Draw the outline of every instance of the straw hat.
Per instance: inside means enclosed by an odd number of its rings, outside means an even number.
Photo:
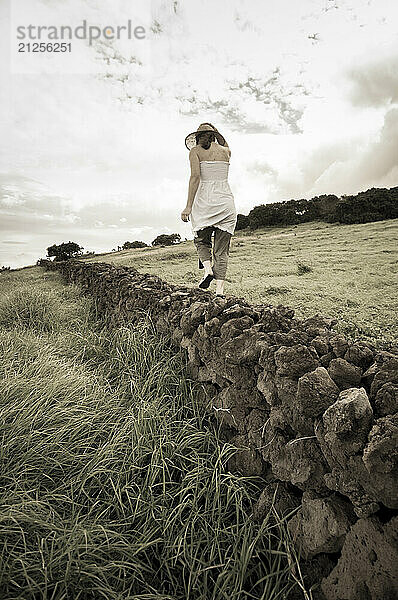
[[[214,133],[217,141],[220,145],[224,146],[226,142],[224,138],[213,126],[208,123],[202,123],[197,130],[187,135],[185,139],[185,144],[188,150],[190,150],[197,145],[196,135],[200,132],[210,132]]]

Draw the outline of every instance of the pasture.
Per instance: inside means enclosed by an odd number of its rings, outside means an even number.
[[[296,317],[305,318],[320,313],[337,318],[336,330],[354,338],[361,338],[380,347],[386,347],[397,340],[398,293],[397,288],[398,258],[397,246],[398,232],[398,219],[363,224],[345,225],[314,222],[291,227],[262,229],[254,232],[236,231],[232,239],[225,291],[227,295],[243,297],[252,303],[281,304],[294,308]],[[193,286],[201,279],[194,243],[190,239],[172,247],[151,247],[99,255],[88,259],[135,267],[140,271],[155,274],[174,284]]]

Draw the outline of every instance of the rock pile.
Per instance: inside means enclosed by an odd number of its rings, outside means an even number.
[[[96,297],[99,308],[116,322],[136,322],[149,312],[159,334],[170,334],[175,345],[186,349],[191,376],[204,384],[209,408],[222,424],[226,436],[239,450],[228,465],[246,475],[262,475],[268,482],[254,509],[253,518],[261,520],[273,504],[281,517],[293,511],[288,527],[304,561],[305,580],[310,584],[321,580],[318,598],[330,600],[386,600],[398,597],[398,354],[377,349],[360,341],[350,341],[332,330],[336,320],[320,315],[301,320],[294,318],[294,310],[280,305],[251,305],[241,298],[218,298],[211,292],[193,288],[173,286],[153,275],[140,273],[133,268],[75,261],[60,263],[41,261],[44,268],[60,270],[69,281],[77,283]]]

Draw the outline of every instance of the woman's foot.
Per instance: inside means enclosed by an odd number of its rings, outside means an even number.
[[[214,279],[214,275],[211,273],[206,274],[205,275],[200,282],[199,281],[198,287],[202,289],[207,289],[210,285],[211,281]]]
[[[224,280],[217,279],[215,280],[216,284],[216,296],[224,296]]]
[[[204,269],[204,275],[201,281],[199,282],[198,287],[202,289],[207,289],[214,278],[211,262],[210,260],[207,260],[202,262]]]

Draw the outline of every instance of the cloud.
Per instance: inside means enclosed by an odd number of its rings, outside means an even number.
[[[155,110],[161,103],[163,112],[190,117],[205,113],[216,116],[217,122],[244,133],[300,133],[299,125],[308,91],[301,69],[301,59],[291,52],[289,60],[281,50],[294,41],[285,36],[282,43],[276,38],[274,29],[278,21],[277,16],[264,10],[262,4],[223,0],[218,0],[217,14],[223,14],[222,24],[218,18],[208,19],[214,9],[214,2],[207,0],[198,3],[190,0],[172,7],[170,2],[160,0],[153,3],[153,21],[156,26],[149,37],[151,46],[151,60],[149,65],[127,62],[122,54],[113,52],[114,43],[108,45],[106,52],[116,58],[113,71],[107,72],[106,81],[119,101],[132,107],[146,106]],[[300,17],[299,11],[293,9],[288,15],[293,32]],[[288,69],[295,62],[296,75],[292,80]],[[100,56],[104,59],[104,44],[96,46]],[[220,36],[229,44],[216,43]]]
[[[363,141],[356,139],[330,144],[325,144],[309,153],[301,163],[301,174],[296,183],[305,197],[310,197],[324,193],[332,193],[337,195],[348,194],[354,194],[372,187],[392,187],[398,184],[398,155],[397,150],[398,128],[398,107],[386,111],[383,124],[378,135],[375,140]]]
[[[16,267],[32,264],[40,257],[44,256],[49,245],[70,240],[76,241],[86,249],[103,252],[118,246],[127,240],[132,241],[136,239],[150,243],[160,234],[166,232],[180,233],[182,239],[190,235],[189,226],[179,218],[184,202],[179,208],[165,200],[170,196],[185,193],[185,185],[172,179],[165,179],[145,188],[146,200],[132,202],[133,192],[110,194],[105,190],[104,194],[96,193],[88,202],[75,203],[72,197],[56,195],[43,184],[31,178],[20,176],[13,177],[2,174],[0,178],[0,236],[9,235],[9,243],[4,243],[0,249],[0,263]],[[23,244],[26,249],[24,253],[18,253],[11,247]],[[14,195],[18,198],[18,202],[13,201]]]
[[[358,177],[365,176],[369,181],[382,182],[384,177],[388,177],[391,171],[398,168],[398,154],[397,150],[398,130],[398,107],[389,109],[386,113],[383,126],[381,130],[379,140],[374,143],[359,161],[357,172]]]
[[[173,232],[192,238],[190,225],[181,221],[180,214],[186,200],[190,164],[183,138],[201,122],[210,121],[218,126],[232,148],[230,179],[238,212],[246,212],[261,203],[326,193],[353,193],[373,184],[396,185],[397,169],[394,151],[396,120],[393,103],[397,101],[396,5],[389,0],[337,0],[327,5],[316,0],[289,3],[278,0],[155,0],[141,0],[148,15],[148,44],[135,47],[117,42],[99,42],[88,49],[93,68],[92,74],[63,73],[22,75],[11,72],[9,57],[9,16],[0,17],[2,76],[0,111],[3,144],[0,150],[0,183],[4,187],[0,203],[0,230],[7,239],[25,244],[28,254],[17,257],[18,247],[2,243],[1,261],[7,248],[8,262],[34,261],[52,243],[74,239],[87,248],[103,251],[137,238],[150,243],[161,232]],[[137,8],[124,0],[106,3],[101,0],[43,0],[41,15],[80,22],[85,17],[101,22],[124,23]],[[319,33],[317,44],[307,37]],[[0,2],[0,12],[8,4]]]
[[[393,56],[387,55],[356,67],[352,68],[347,71],[347,77],[351,84],[351,89],[349,93],[349,98],[354,106],[363,107],[377,107],[398,102],[398,54]]]
[[[273,177],[277,176],[277,170],[272,167],[271,165],[266,162],[262,162],[262,161],[257,160],[252,162],[251,162],[248,167],[248,171],[252,173],[263,175],[271,176]]]
[[[22,245],[27,243],[27,242],[16,240],[5,240],[1,241],[2,244],[17,245]]]
[[[268,78],[249,75],[242,81],[235,77],[231,80],[225,79],[225,87],[221,92],[221,99],[213,100],[205,96],[210,92],[205,90],[187,97],[188,91],[177,97],[181,102],[180,113],[186,115],[196,115],[206,112],[212,112],[232,129],[245,133],[278,133],[284,129],[293,133],[298,133],[302,131],[299,124],[304,109],[295,107],[303,90],[303,86],[299,85],[293,100],[286,100],[287,96],[292,95],[291,89],[287,90],[282,80],[280,68],[276,68]]]

